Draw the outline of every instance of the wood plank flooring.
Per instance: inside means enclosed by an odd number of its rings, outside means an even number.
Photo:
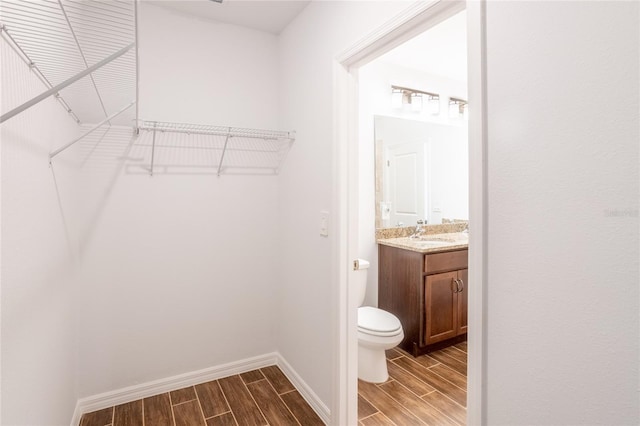
[[[324,425],[321,420],[277,366],[271,366],[257,370],[185,388],[86,414],[82,417],[80,426],[239,426],[296,425],[309,426]]]
[[[466,425],[467,343],[463,343],[415,358],[398,348],[387,351],[387,361],[390,378],[385,383],[375,384],[359,381],[358,386],[358,417],[360,426],[381,425],[394,425],[399,426],[412,425]]]
[[[271,366],[260,369],[138,400],[86,414],[82,418],[80,426],[265,426],[296,425],[307,426],[324,425],[321,420],[277,366]],[[410,426],[417,425],[466,425],[467,345],[463,343],[416,358],[399,349],[392,349],[386,352],[390,378],[385,383],[375,384],[358,381],[358,412],[359,426],[382,425]]]

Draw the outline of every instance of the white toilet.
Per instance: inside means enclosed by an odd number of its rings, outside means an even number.
[[[392,314],[383,310],[368,306],[362,307],[366,291],[367,271],[369,267],[369,261],[358,259],[355,266],[356,271],[355,282],[358,307],[358,378],[367,382],[378,383],[385,382],[388,378],[385,350],[395,347],[403,340],[404,336],[402,326],[398,318]]]

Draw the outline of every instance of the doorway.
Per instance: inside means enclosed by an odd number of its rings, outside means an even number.
[[[358,94],[359,72],[362,67],[398,46],[464,10],[467,5],[457,2],[436,1],[426,4],[417,4],[408,9],[404,20],[395,20],[376,34],[353,48],[336,62],[336,104],[338,181],[345,190],[340,193],[339,198],[341,231],[340,236],[341,244],[339,270],[348,272],[338,273],[340,281],[340,306],[344,308],[340,313],[337,337],[339,352],[336,373],[336,390],[334,404],[334,422],[341,424],[357,424],[357,320],[355,311],[350,309],[351,304],[348,283],[353,273],[349,267],[352,260],[360,256],[359,203],[360,179],[358,143],[360,127],[358,120]],[[483,162],[485,142],[484,133],[484,71],[482,57],[484,42],[483,3],[469,3],[466,8],[469,45],[467,54],[469,73],[469,171],[470,175],[469,218],[474,230],[470,243],[469,270],[470,278],[476,285],[469,295],[469,353],[468,408],[467,423],[472,424],[481,424],[483,412],[482,391],[484,372],[482,368],[484,325],[483,319],[484,289],[484,205],[485,183]]]

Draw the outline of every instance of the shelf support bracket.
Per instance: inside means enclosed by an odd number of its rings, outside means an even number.
[[[217,175],[219,177],[220,177],[224,158],[227,148],[228,143],[231,136],[231,128],[229,128],[225,141],[218,168]]]
[[[140,97],[139,92],[139,54],[138,41],[139,37],[138,32],[139,23],[138,14],[138,0],[134,0],[134,5],[135,33],[135,52],[136,74],[136,101],[135,122],[134,126],[136,130],[136,134],[139,134],[140,129],[139,128],[140,124],[139,115],[139,101]]]
[[[89,66],[87,61],[83,50],[74,30],[70,20],[64,7],[62,3],[62,0],[58,0],[59,7],[67,23],[70,32],[74,40],[84,64],[86,68]],[[97,96],[99,101],[105,117],[109,116],[107,112],[102,97],[98,89],[92,74],[90,74],[89,77]]]
[[[86,76],[123,55],[128,52],[131,48],[135,46],[135,43],[132,43],[113,54],[81,72],[61,83],[8,112],[0,116],[0,123],[1,123],[24,111],[32,106],[37,104],[48,97],[57,93],[61,90]]]
[[[153,176],[154,159],[155,151],[156,131],[157,123],[154,123],[154,127],[153,131],[152,142],[151,163],[150,161],[150,176]]]
[[[51,160],[57,155],[73,145],[99,128],[134,105],[135,101],[129,104],[117,112],[106,118],[102,121],[80,136],[62,147],[50,153],[49,158],[49,162],[51,165]]]

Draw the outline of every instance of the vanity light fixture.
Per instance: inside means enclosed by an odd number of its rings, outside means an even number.
[[[423,103],[423,98],[422,94],[414,92],[413,92],[410,97],[410,102],[412,111],[417,112],[418,112],[422,111]]]
[[[427,96],[426,94],[427,100],[427,110],[428,114],[433,115],[439,115],[440,113],[440,99],[439,95],[429,94]]]
[[[392,87],[391,102],[391,107],[394,109],[401,109],[403,105],[403,99],[404,95],[402,90],[398,89]]]
[[[425,98],[428,113],[432,115],[437,115],[440,111],[440,98],[438,94],[392,85],[391,100],[392,108],[397,109],[402,109],[406,105],[410,105],[412,111],[417,112],[421,112],[425,104]]]
[[[453,119],[467,119],[467,107],[468,101],[460,99],[451,97],[449,100],[449,117]]]

